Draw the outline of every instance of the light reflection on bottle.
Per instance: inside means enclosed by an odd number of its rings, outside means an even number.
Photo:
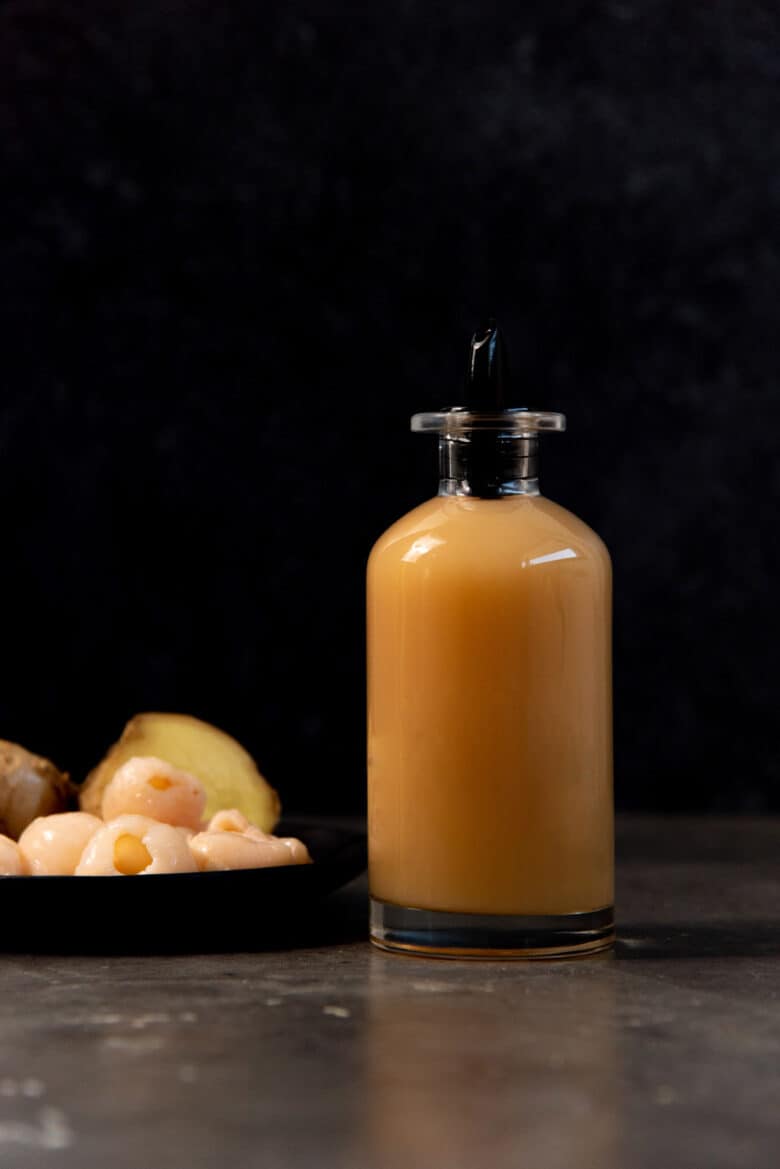
[[[532,558],[527,562],[531,565],[538,565],[568,559],[577,559],[577,553],[572,548],[565,548],[554,552]]]

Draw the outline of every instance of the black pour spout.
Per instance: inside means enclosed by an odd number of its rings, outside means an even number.
[[[518,492],[518,481],[534,478],[536,474],[536,438],[517,437],[509,424],[505,431],[499,424],[500,416],[511,408],[509,364],[506,344],[495,320],[490,318],[478,327],[471,339],[463,405],[460,409],[475,417],[474,424],[459,437],[445,437],[440,444],[441,479],[447,486],[447,493],[468,494],[481,498],[494,499]],[[487,416],[479,425],[478,415]]]
[[[509,365],[506,344],[495,320],[490,318],[474,332],[470,345],[464,407],[471,412],[497,412],[508,408],[509,382]]]

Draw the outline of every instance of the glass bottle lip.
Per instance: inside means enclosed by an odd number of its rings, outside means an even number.
[[[494,431],[517,437],[529,436],[541,432],[563,432],[566,427],[566,418],[562,413],[537,411],[521,408],[490,412],[473,412],[463,408],[454,408],[449,410],[415,414],[411,420],[411,431],[419,433],[437,433],[447,437],[458,437],[475,430]]]

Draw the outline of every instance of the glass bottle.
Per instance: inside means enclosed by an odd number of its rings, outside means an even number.
[[[506,350],[493,321],[472,338],[464,406],[412,418],[412,430],[438,433],[441,475],[438,495],[399,520],[376,543],[369,559],[367,584],[369,848],[372,942],[383,948],[437,956],[527,958],[571,955],[602,950],[613,942],[613,826],[611,692],[611,566],[604,543],[580,519],[540,495],[537,474],[539,432],[564,430],[563,415],[510,407]]]

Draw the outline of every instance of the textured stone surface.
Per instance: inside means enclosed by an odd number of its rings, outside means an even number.
[[[0,961],[0,1166],[4,1169],[138,1169],[138,1165],[283,1169],[407,1169],[539,1166],[549,1169],[703,1169],[774,1169],[780,1093],[780,821],[645,821],[623,823],[620,834],[620,941],[613,957],[562,963],[508,964],[439,962],[384,955],[366,945],[364,886],[358,884],[334,898],[323,912],[319,932],[287,951],[157,958],[3,957]]]

